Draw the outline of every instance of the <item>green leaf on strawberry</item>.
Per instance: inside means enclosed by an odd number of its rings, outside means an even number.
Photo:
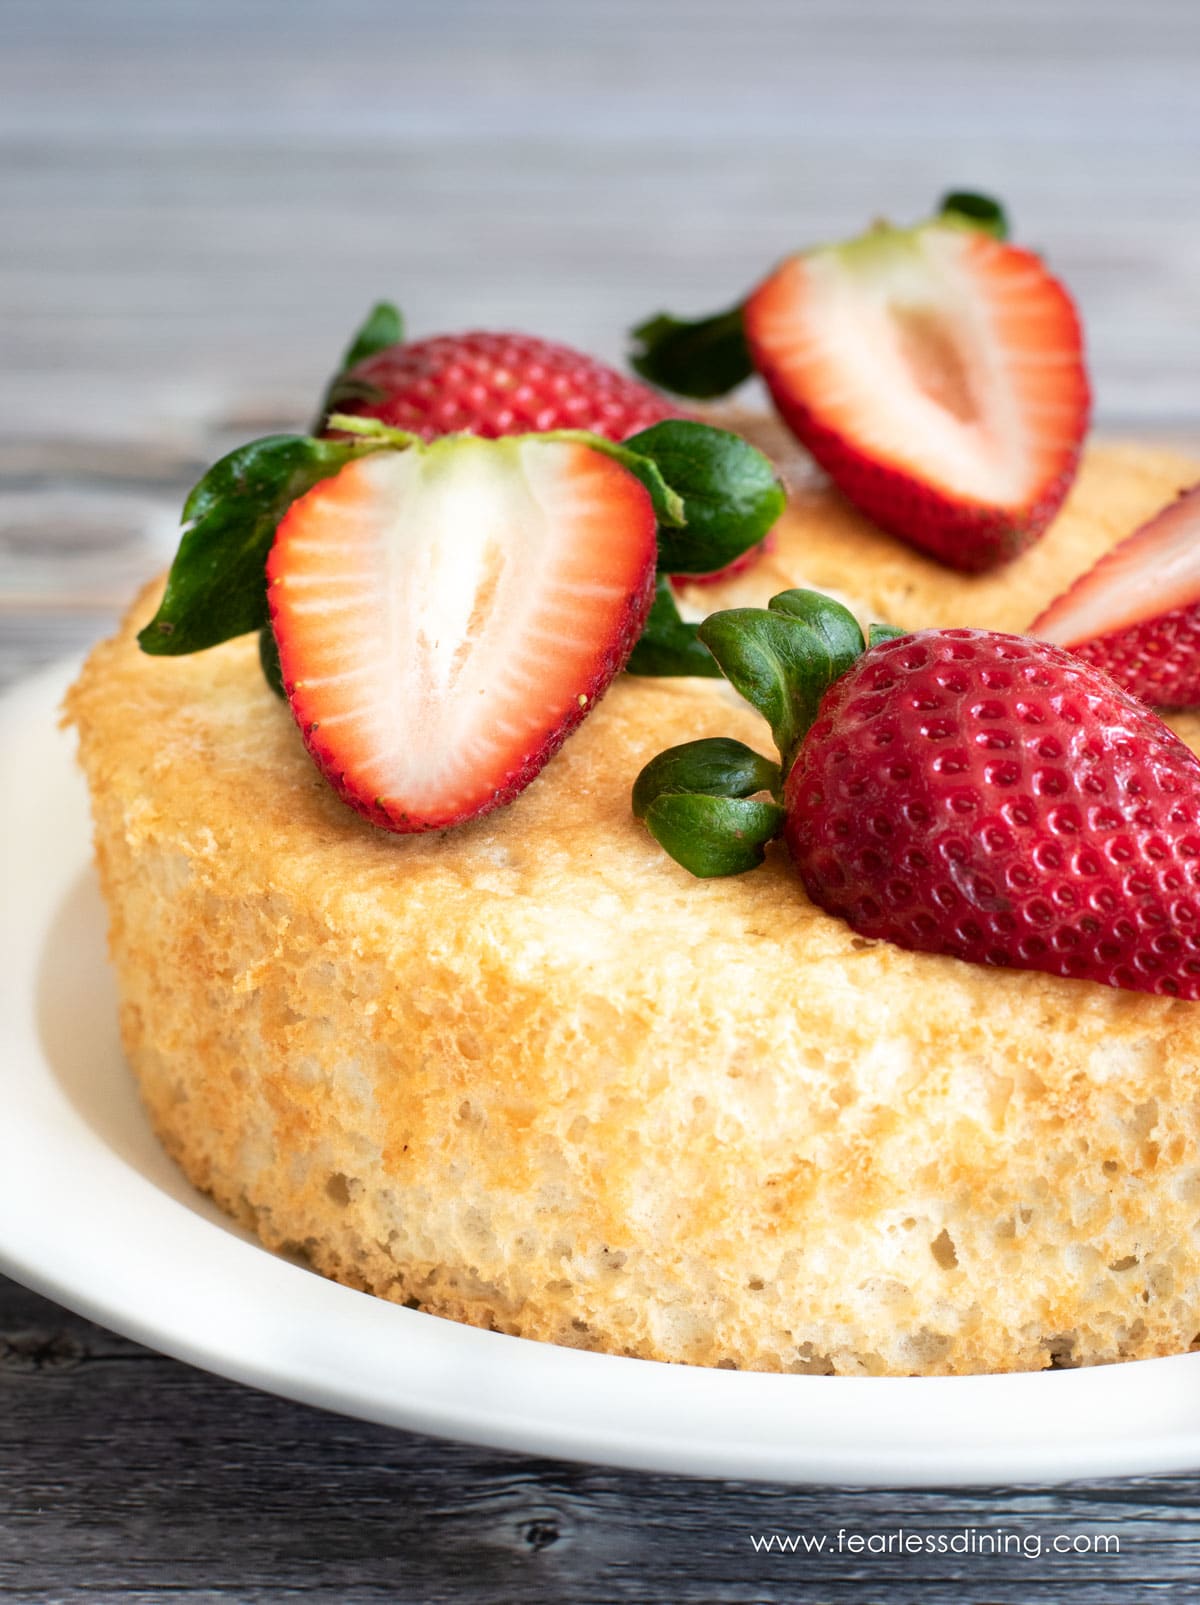
[[[651,834],[676,862],[698,878],[716,878],[749,871],[763,862],[766,844],[778,835],[784,822],[784,809],[777,804],[751,799],[677,794],[660,797],[648,808],[644,821]]]
[[[747,798],[764,791],[777,797],[781,794],[782,781],[779,766],[739,741],[729,738],[717,737],[697,740],[667,749],[645,766],[635,783],[632,804],[635,817],[643,819],[653,803],[663,796],[701,794],[727,798]]]
[[[144,653],[174,657],[202,650],[267,625],[265,561],[278,524],[292,502],[357,458],[387,448],[378,440],[331,441],[299,436],[271,436],[238,448],[212,467],[188,497],[182,514],[185,528],[158,612],[137,638]]]
[[[665,750],[642,769],[633,788],[632,809],[672,858],[701,878],[740,873],[762,862],[766,842],[783,829],[786,813],[779,803],[787,777],[827,691],[869,650],[858,622],[843,605],[820,593],[795,588],[775,595],[766,608],[742,608],[713,613],[696,630],[696,650],[709,652],[718,672],[768,721],[782,761],[775,765],[740,742],[726,738],[706,738]],[[872,625],[868,636],[871,647],[908,633],[890,626]],[[765,790],[776,802],[747,801]],[[644,650],[649,626],[636,652]]]
[[[659,571],[675,575],[706,574],[725,567],[762,539],[781,516],[787,498],[772,463],[739,435],[688,420],[667,420],[626,440],[624,448],[652,460],[667,483],[682,497],[684,519],[679,525],[661,525],[659,540]]]
[[[369,357],[386,348],[403,343],[404,337],[404,322],[400,311],[393,303],[383,301],[376,303],[353,337],[343,357],[340,371],[344,372]]]
[[[655,597],[643,632],[626,665],[626,672],[645,677],[696,677],[721,678],[722,671],[709,651],[698,639],[698,625],[682,620],[668,576],[660,573],[657,578]]]
[[[690,322],[664,313],[645,321],[631,332],[635,346],[628,360],[639,376],[673,393],[704,401],[725,395],[750,377],[754,368],[744,334],[741,304],[721,313]]]
[[[404,321],[399,309],[393,303],[382,301],[375,304],[367,317],[355,333],[341,360],[339,367],[329,382],[316,418],[315,433],[320,431],[331,413],[350,403],[375,403],[383,399],[386,393],[370,382],[352,375],[351,370],[359,363],[390,347],[402,344],[404,339]]]
[[[813,592],[794,590],[774,596],[767,609],[744,608],[714,613],[699,628],[698,635],[735,689],[768,721],[786,773],[828,687],[864,650],[863,634],[852,614],[829,598]]]
[[[782,784],[779,767],[737,740],[710,738],[682,744],[660,754],[640,773],[633,792],[633,811],[669,855],[700,879],[745,872],[763,862],[765,845],[781,831],[785,813],[778,801]],[[755,799],[759,792],[769,792],[771,801]]]
[[[909,632],[902,628],[886,624],[872,623],[869,627],[867,642],[869,649],[885,642],[897,639]]]
[[[846,669],[864,650],[864,638],[858,622],[849,610],[826,594],[796,587],[777,594],[768,601],[768,610],[798,620],[812,629],[819,644],[818,656],[828,655],[829,665],[822,664],[821,672],[830,682]],[[872,631],[887,630],[889,626],[871,625]]]

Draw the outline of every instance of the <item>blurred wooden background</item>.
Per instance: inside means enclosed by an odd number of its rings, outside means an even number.
[[[533,329],[618,359],[628,324],[662,306],[701,311],[727,304],[789,247],[855,232],[873,214],[919,217],[948,185],[983,187],[1008,200],[1021,237],[1044,249],[1078,295],[1088,327],[1102,427],[1147,435],[1193,433],[1200,409],[1200,7],[1191,0],[1033,0],[976,6],[948,0],[607,1],[481,0],[1,0],[0,32],[0,674],[5,680],[105,630],[135,581],[169,556],[181,492],[217,450],[258,431],[301,424],[356,319],[381,294],[401,301],[417,334],[481,324]]]
[[[106,632],[137,582],[170,557],[182,493],[216,453],[253,434],[302,425],[352,326],[376,297],[399,299],[416,334],[485,325],[531,329],[619,359],[627,326],[660,307],[699,312],[728,304],[788,248],[857,231],[872,214],[919,217],[947,186],[981,187],[1007,200],[1021,238],[1043,250],[1079,296],[1089,336],[1102,429],[1200,442],[1200,10],[1193,0],[1031,0],[663,1],[441,0],[0,0],[0,683]],[[772,1492],[548,1467],[386,1433],[258,1398],[145,1355],[0,1282],[0,1594],[16,1600],[281,1599],[776,1601],[810,1596],[797,1564],[753,1557],[744,1534],[769,1512],[791,1530],[848,1516],[951,1524],[958,1496]],[[824,1600],[1195,1599],[1197,1481],[1160,1479],[1059,1493],[971,1496],[966,1505],[998,1524],[1113,1524],[1130,1538],[1120,1559],[1073,1557],[1052,1571],[1013,1560],[924,1576],[906,1559],[808,1576]],[[258,1488],[266,1489],[261,1527],[244,1519]],[[426,1512],[386,1519],[389,1502]]]

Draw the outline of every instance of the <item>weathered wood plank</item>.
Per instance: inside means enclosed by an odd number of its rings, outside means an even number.
[[[217,1597],[222,1589],[243,1602],[315,1598],[441,1602],[725,1602],[875,1599],[936,1605],[972,1598],[998,1602],[1186,1599],[1200,1597],[1200,1481],[1184,1478],[1077,1484],[1062,1489],[923,1491],[806,1490],[633,1474],[529,1459],[434,1441],[305,1409],[157,1357],[0,1280],[0,1593],[26,1602]],[[1113,1534],[1120,1540],[1120,1555],[797,1555],[756,1553],[752,1535],[807,1534],[835,1546],[839,1529],[867,1535],[902,1531],[935,1539],[969,1529],[1032,1545],[1053,1535]]]
[[[401,299],[420,334],[468,324],[533,328],[619,359],[630,324],[665,305],[696,312],[730,303],[788,248],[858,230],[871,214],[921,215],[949,182],[989,186],[1008,196],[1023,237],[1040,244],[1076,292],[1088,326],[1100,415],[1147,419],[1200,412],[1200,318],[1196,317],[1200,262],[1200,110],[1190,136],[1147,153],[1118,133],[1085,150],[1015,132],[1003,142],[951,145],[934,136],[894,138],[880,124],[816,145],[799,128],[748,154],[705,133],[640,152],[598,141],[505,140],[483,149],[390,141],[355,149],[301,144],[287,148],[148,150],[110,143],[0,147],[0,223],[6,247],[0,270],[0,430],[6,436],[66,434],[187,446],[230,414],[301,416],[360,312],[381,294]],[[63,239],[87,240],[86,294],[71,257],[60,254]]]
[[[0,613],[0,689],[61,658],[81,654],[113,631],[119,618],[118,611],[101,609],[70,613],[47,611],[20,615],[5,607]]]
[[[1094,144],[1124,122],[1128,144],[1156,146],[1178,135],[1191,103],[1191,71],[1200,23],[1188,0],[1165,0],[1135,8],[1116,0],[1068,0],[1051,7],[1029,0],[956,8],[938,0],[861,0],[854,6],[759,0],[733,7],[721,0],[611,0],[601,7],[559,7],[546,0],[511,0],[501,8],[480,0],[359,0],[347,26],[332,27],[320,0],[246,6],[231,0],[163,7],[151,0],[109,0],[101,9],[83,0],[7,0],[1,132],[12,135],[47,122],[46,98],[56,101],[55,133],[60,140],[89,140],[101,125],[133,140],[160,137],[232,144],[319,134],[332,143],[357,144],[395,135],[484,146],[498,134],[570,137],[598,125],[607,139],[628,144],[704,128],[751,149],[768,133],[857,134],[880,124],[897,140],[930,135],[954,142],[1020,134]]]

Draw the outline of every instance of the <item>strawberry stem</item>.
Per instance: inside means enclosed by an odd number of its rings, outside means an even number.
[[[956,223],[979,230],[1000,241],[1008,240],[1010,232],[1006,212],[1002,205],[991,197],[972,191],[951,191],[943,196],[938,207],[938,214],[941,220]]]

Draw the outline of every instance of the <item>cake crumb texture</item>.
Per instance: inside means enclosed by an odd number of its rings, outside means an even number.
[[[720,684],[625,677],[513,806],[449,833],[399,838],[376,830],[343,806],[309,761],[286,707],[266,689],[250,637],[179,660],[144,657],[134,639],[157,603],[157,585],[140,596],[118,636],[95,650],[67,701],[93,798],[97,860],[110,918],[125,1048],[156,1130],[190,1178],[277,1248],[299,1249],[328,1276],[480,1327],[624,1355],[778,1371],[889,1374],[1004,1371],[1185,1351],[1200,1328],[1200,1006],[1031,972],[991,970],[867,941],[808,902],[780,847],[752,875],[699,883],[669,859],[631,817],[628,793],[639,768],[664,746],[706,735],[734,735],[769,752],[767,728]],[[1005,571],[977,578],[947,572],[871,528],[813,472],[789,466],[792,502],[770,555],[744,576],[686,597],[692,612],[755,603],[794,583],[835,591],[866,617],[911,627],[957,624],[1019,630],[1100,554],[1200,473],[1171,453],[1105,444],[1091,449],[1066,507],[1044,540]],[[1197,748],[1200,719],[1170,721]]]

